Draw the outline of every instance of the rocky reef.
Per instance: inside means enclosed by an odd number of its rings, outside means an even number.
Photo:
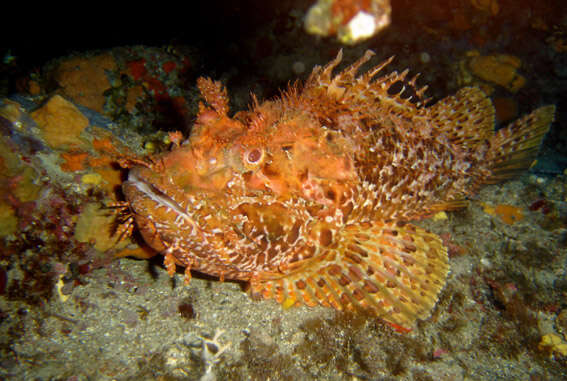
[[[556,1],[466,0],[421,2],[391,0],[391,23],[374,36],[345,47],[336,38],[311,35],[305,31],[305,16],[314,3],[291,0],[278,2],[253,1],[249,6],[223,1],[196,6],[192,24],[178,27],[173,17],[169,33],[152,25],[151,31],[128,34],[130,26],[100,35],[107,44],[95,48],[62,39],[42,51],[41,35],[32,49],[15,40],[0,69],[0,378],[72,380],[183,379],[372,379],[395,380],[522,379],[539,380],[567,378],[567,172],[567,104],[565,96],[567,85],[567,8]],[[223,282],[195,273],[189,286],[184,286],[181,271],[170,279],[160,260],[137,235],[121,240],[119,205],[124,198],[119,189],[127,174],[119,164],[122,158],[142,160],[149,155],[166,151],[189,133],[200,105],[195,79],[205,75],[221,81],[231,95],[231,110],[241,111],[251,103],[250,90],[260,99],[271,98],[293,80],[306,78],[314,65],[329,62],[343,47],[346,62],[352,62],[370,48],[377,52],[374,64],[395,54],[392,69],[422,73],[417,82],[430,85],[427,94],[435,101],[465,86],[479,86],[495,103],[498,127],[542,104],[556,104],[557,117],[531,170],[511,182],[485,187],[464,209],[439,214],[418,224],[441,236],[450,253],[451,272],[432,316],[409,333],[399,333],[375,318],[317,307],[283,308],[275,302],[250,300],[239,282]],[[216,29],[209,26],[214,14]]]

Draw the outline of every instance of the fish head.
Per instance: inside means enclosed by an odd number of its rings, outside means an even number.
[[[191,136],[179,146],[164,154],[152,158],[151,164],[133,166],[129,171],[127,180],[122,184],[122,190],[134,215],[138,229],[147,243],[159,252],[174,244],[176,234],[187,237],[196,234],[201,221],[215,208],[222,212],[226,198],[225,191],[236,174],[227,158],[227,153],[235,138],[243,133],[245,126],[239,122],[209,110],[200,113],[193,127]],[[220,213],[217,219],[224,214]]]

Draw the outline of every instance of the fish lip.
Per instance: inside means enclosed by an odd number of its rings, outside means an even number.
[[[127,182],[135,183],[139,181],[141,181],[137,174],[138,170],[137,172],[136,168],[135,168],[128,170],[128,177],[126,181]]]
[[[172,211],[178,215],[189,218],[186,211],[184,209],[170,194],[163,190],[158,186],[145,179],[138,173],[139,171],[134,168],[128,172],[128,179],[125,181],[123,186],[134,187],[139,195],[135,198],[144,197],[151,200],[156,203],[159,207],[163,206]]]

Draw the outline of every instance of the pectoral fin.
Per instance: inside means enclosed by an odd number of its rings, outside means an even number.
[[[321,254],[301,262],[294,263],[289,273],[277,279],[268,276],[263,278],[261,273],[251,282],[252,292],[259,293],[265,298],[274,298],[285,307],[304,304],[310,306],[319,304],[333,307],[339,310],[368,310],[393,326],[411,329],[417,319],[425,319],[429,316],[445,283],[449,269],[447,250],[438,236],[411,224],[399,226],[394,223],[375,222],[349,225],[343,228],[333,244],[321,250]]]

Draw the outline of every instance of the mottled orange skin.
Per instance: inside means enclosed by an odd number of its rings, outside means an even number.
[[[253,291],[288,305],[299,303],[310,305],[320,304],[341,309],[370,308],[387,321],[398,326],[409,325],[416,319],[426,317],[434,304],[448,272],[448,257],[440,238],[405,222],[442,210],[463,206],[463,199],[481,184],[505,178],[515,166],[495,171],[495,163],[501,163],[524,141],[515,136],[541,115],[535,114],[498,134],[493,133],[494,110],[489,99],[479,89],[467,88],[429,108],[421,105],[422,89],[415,89],[415,78],[406,81],[406,72],[373,78],[389,61],[357,78],[357,69],[372,56],[369,51],[365,56],[335,77],[331,72],[341,59],[341,55],[324,68],[317,67],[303,88],[293,87],[279,99],[254,105],[251,110],[229,117],[227,92],[219,83],[202,78],[197,82],[204,99],[188,140],[165,155],[153,159],[153,164],[133,167],[123,189],[139,230],[148,244],[164,255],[166,268],[173,275],[176,264],[185,267],[188,280],[192,269],[225,279],[249,280]],[[394,82],[404,82],[418,102],[388,92]],[[537,133],[540,139],[547,129],[553,111],[544,109],[544,119]],[[501,149],[513,137],[513,144]]]
[[[167,170],[156,172],[153,168],[135,167],[131,171],[184,206],[192,198],[193,208],[188,228],[195,231],[197,243],[208,242],[209,246],[198,250],[186,242],[182,244],[184,248],[174,253],[176,261],[180,264],[218,276],[248,280],[258,271],[278,272],[280,266],[293,261],[307,249],[305,242],[294,249],[286,248],[286,257],[273,261],[278,254],[275,248],[265,253],[267,245],[260,233],[251,231],[262,225],[268,233],[270,246],[280,245],[280,251],[301,233],[309,233],[303,240],[318,239],[318,230],[328,223],[307,220],[319,220],[337,214],[340,197],[357,178],[352,157],[354,148],[350,142],[332,131],[322,134],[319,125],[302,113],[293,116],[282,126],[275,127],[262,123],[262,134],[249,134],[245,123],[204,109],[200,113],[189,142],[159,159],[159,166]],[[156,207],[151,200],[137,195],[127,182],[123,188],[137,217],[137,222],[146,241],[158,251],[163,251],[173,243],[183,230],[173,222],[177,215]],[[271,117],[273,105],[269,103],[257,108],[255,112],[263,118]],[[244,254],[247,258],[258,257],[254,267],[238,265]],[[259,153],[261,158],[256,162],[249,162],[248,155]],[[203,252],[203,262],[199,256],[188,256],[187,252],[194,253]],[[156,220],[167,227],[162,229],[155,227]],[[245,242],[239,243],[245,235],[250,238]],[[212,251],[219,254],[217,263]],[[215,228],[222,232],[210,234]],[[252,248],[250,239],[256,240]],[[332,135],[336,141],[330,144]],[[307,207],[309,212],[300,210]]]

